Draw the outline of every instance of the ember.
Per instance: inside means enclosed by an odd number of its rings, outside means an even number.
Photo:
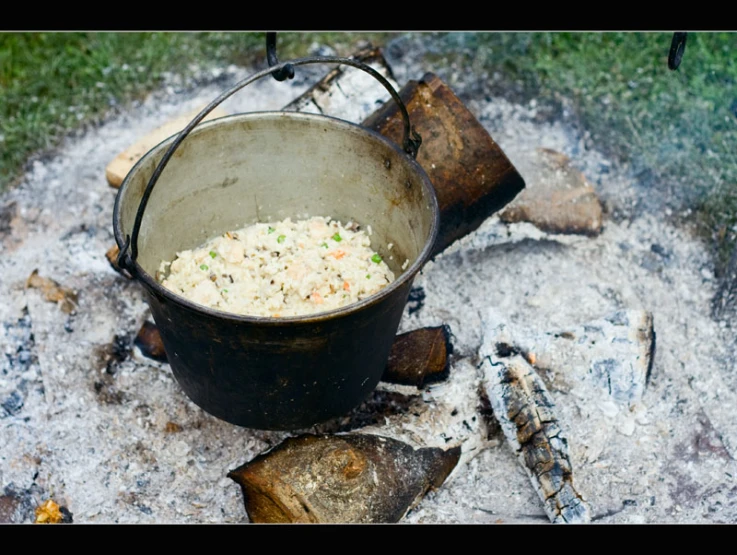
[[[43,524],[69,523],[73,523],[73,515],[64,507],[59,505],[51,499],[49,499],[40,506],[37,507],[35,512],[36,518],[35,522]]]

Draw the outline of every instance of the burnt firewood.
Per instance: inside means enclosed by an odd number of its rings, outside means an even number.
[[[134,340],[134,345],[139,348],[142,354],[147,357],[160,362],[167,362],[167,357],[161,337],[160,333],[157,327],[153,322],[145,321]]]
[[[323,114],[358,123],[367,117],[376,105],[391,100],[389,93],[378,80],[365,72],[350,66],[341,65],[333,68],[321,79],[301,95],[283,108],[284,111],[292,111]],[[379,48],[369,46],[354,53],[351,57],[368,65],[385,78],[396,90],[399,86],[394,80],[391,69]]]
[[[486,376],[486,388],[494,413],[505,435],[518,457],[542,501],[547,515],[553,523],[578,523],[590,521],[589,509],[583,498],[573,485],[573,474],[568,451],[568,442],[554,413],[555,406],[542,381],[529,364],[518,355],[495,363],[488,357],[482,362]]]
[[[398,93],[405,104],[413,127],[422,138],[417,160],[429,177],[435,189],[442,218],[433,253],[438,254],[455,241],[477,229],[486,219],[509,203],[526,186],[523,178],[498,145],[475,117],[441,79],[432,73],[426,73],[420,81],[409,81]],[[400,144],[403,133],[403,121],[396,102],[387,102],[363,122],[364,126],[374,130]]]
[[[598,398],[602,401],[609,399],[626,410],[642,400],[652,366],[655,347],[655,333],[652,313],[642,310],[622,310],[564,329],[541,333],[510,332],[513,346],[536,370],[555,374],[553,389],[566,392],[576,391],[576,397]],[[603,395],[594,395],[589,385],[595,386]]]
[[[262,523],[294,522],[305,523],[396,523],[431,489],[439,487],[458,462],[461,449],[415,448],[398,440],[380,436],[355,434],[331,436],[308,434],[286,440],[275,448],[230,472],[228,476],[241,486],[246,510],[251,521]]]
[[[590,513],[587,503],[573,485],[573,471],[570,459],[568,441],[558,419],[554,402],[543,381],[524,357],[508,349],[509,345],[507,338],[496,329],[487,329],[486,337],[479,353],[482,358],[481,368],[484,374],[484,386],[492,407],[494,415],[543,503],[544,510],[553,523],[581,523],[590,521]]]
[[[403,385],[409,385],[421,388],[427,383],[439,381],[447,378],[449,371],[449,356],[452,351],[449,329],[444,326],[417,329],[397,336],[391,350],[386,369],[381,381]]]

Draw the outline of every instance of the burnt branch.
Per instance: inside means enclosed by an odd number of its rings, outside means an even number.
[[[580,523],[590,521],[589,509],[583,498],[573,485],[573,473],[569,455],[568,443],[555,414],[555,405],[543,382],[526,360],[519,355],[497,360],[493,354],[482,353],[485,357],[482,362],[485,379],[485,387],[495,415],[505,435],[526,471],[543,504],[546,513],[552,522]]]

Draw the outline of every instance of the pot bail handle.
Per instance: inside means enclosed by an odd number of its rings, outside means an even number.
[[[371,66],[360,61],[350,58],[327,56],[312,56],[280,63],[258,72],[242,80],[221,94],[201,111],[178,135],[169,147],[153,172],[140,201],[131,235],[127,235],[125,243],[120,250],[117,262],[120,267],[128,271],[131,275],[135,275],[135,262],[138,252],[138,238],[143,216],[153,188],[175,151],[194,128],[201,122],[204,117],[225,100],[236,92],[255,81],[267,75],[282,75],[291,68],[302,65],[317,63],[335,63],[341,65],[348,65],[364,71],[379,81],[390,94],[399,107],[402,115],[404,126],[402,148],[411,158],[415,159],[422,141],[421,137],[411,126],[408,112],[402,100],[389,81]]]

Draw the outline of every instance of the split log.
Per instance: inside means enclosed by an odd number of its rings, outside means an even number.
[[[427,383],[440,381],[446,378],[449,372],[449,356],[452,352],[449,328],[444,326],[417,329],[397,336],[392,346],[386,369],[382,377],[382,381],[402,385],[408,385],[421,388]]]
[[[411,81],[398,92],[407,108],[412,126],[423,137],[417,159],[435,188],[441,213],[440,229],[433,254],[441,252],[453,242],[477,229],[488,217],[508,204],[525,186],[523,178],[498,145],[475,117],[440,78],[428,72],[420,81]],[[399,107],[393,102],[385,104],[362,123],[366,126],[401,144],[403,124]]]
[[[374,523],[397,522],[416,504],[429,489],[439,487],[458,462],[460,449],[445,450],[434,448],[414,449],[408,445],[390,438],[371,435],[350,434],[334,436],[304,435],[286,440],[277,447],[230,472],[228,476],[241,486],[246,510],[252,522],[351,523]]]
[[[118,189],[127,175],[136,163],[148,152],[154,147],[171,136],[180,132],[205,106],[168,121],[141,138],[116,156],[106,167],[106,177],[110,186]],[[218,106],[206,116],[203,121],[211,120],[228,114]]]

